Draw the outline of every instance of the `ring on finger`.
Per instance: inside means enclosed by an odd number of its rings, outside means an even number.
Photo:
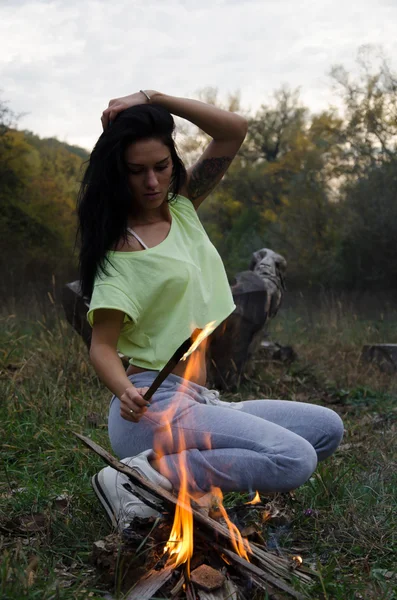
[[[131,409],[129,411],[131,415],[134,415],[135,413],[135,411]]]

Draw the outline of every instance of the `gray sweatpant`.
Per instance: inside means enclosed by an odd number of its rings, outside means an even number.
[[[252,400],[236,403],[221,402],[218,393],[183,379],[175,375],[170,375],[154,395],[150,407],[138,423],[129,422],[120,416],[120,403],[117,397],[112,398],[108,422],[110,441],[113,449],[120,459],[133,456],[152,447],[161,457],[156,463],[161,473],[170,479],[175,489],[179,488],[180,480],[179,459],[183,459],[189,471],[190,491],[207,492],[213,486],[220,487],[224,492],[237,491],[285,492],[296,488],[306,482],[315,470],[318,461],[327,458],[336,450],[343,436],[343,423],[335,412],[325,407],[299,402],[276,400]],[[157,373],[148,371],[128,377],[136,387],[149,387]],[[178,456],[180,448],[185,449]]]

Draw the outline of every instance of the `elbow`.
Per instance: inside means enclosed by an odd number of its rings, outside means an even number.
[[[247,134],[248,130],[248,120],[242,116],[236,114],[235,116],[237,117],[238,121],[237,123],[238,127],[238,134],[240,140],[241,138],[241,143],[243,142]]]
[[[244,137],[245,137],[248,131],[248,120],[245,118],[241,116],[240,116],[242,128],[244,133]]]
[[[247,136],[248,127],[248,123],[247,119],[246,119],[240,115],[235,114],[236,119],[236,123],[235,138],[239,141],[241,145],[245,139],[246,134]]]

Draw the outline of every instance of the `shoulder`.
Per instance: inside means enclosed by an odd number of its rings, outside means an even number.
[[[178,194],[174,199],[169,201],[170,210],[173,212],[183,212],[187,213],[196,214],[196,210],[191,200],[182,194]]]
[[[122,288],[127,280],[130,272],[129,264],[130,264],[129,256],[131,256],[136,253],[117,251],[112,251],[107,252],[105,259],[102,266],[98,268],[94,284],[94,287],[102,285],[107,285],[116,286]]]
[[[170,209],[172,215],[177,217],[177,219],[186,224],[196,225],[201,223],[200,219],[198,215],[195,207],[191,200],[182,194],[178,194],[175,199],[170,201],[169,205]]]

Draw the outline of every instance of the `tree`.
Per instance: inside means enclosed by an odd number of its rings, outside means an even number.
[[[394,159],[371,168],[367,174],[345,189],[346,197],[340,208],[343,215],[343,223],[339,251],[336,257],[341,278],[340,284],[346,288],[373,289],[397,289],[397,179],[396,164]]]
[[[37,278],[48,278],[55,272],[61,275],[62,270],[70,269],[74,261],[73,252],[76,227],[75,206],[82,162],[82,157],[88,158],[88,153],[81,149],[68,146],[54,139],[43,140],[29,132],[20,131],[15,128],[17,119],[16,115],[2,101],[0,109],[0,200],[2,209],[0,215],[0,257],[3,287],[5,295],[9,295],[9,289],[23,289],[26,283]]]
[[[178,137],[177,135],[178,147],[187,165],[193,164],[199,157],[210,142],[211,138],[202,130],[183,119],[176,118]],[[219,92],[217,88],[213,87],[207,87],[197,91],[197,99],[204,102],[232,112],[242,112],[240,101],[240,96],[239,92],[230,93],[225,103],[219,99]]]
[[[358,53],[358,74],[354,79],[341,65],[333,67],[331,75],[340,94],[343,104],[345,121],[342,133],[345,144],[345,154],[343,164],[343,171],[346,178],[356,179],[361,176],[365,176],[369,169],[374,169],[385,162],[396,160],[397,152],[397,76],[392,71],[386,60],[374,46],[362,46]]]
[[[249,255],[259,247],[267,246],[285,255],[289,263],[289,278],[298,281],[326,281],[332,268],[335,232],[336,208],[329,203],[334,193],[334,182],[342,151],[341,127],[343,121],[331,110],[311,117],[307,108],[300,104],[298,92],[283,88],[274,95],[274,106],[263,105],[256,115],[251,118],[246,142],[221,185],[211,197],[211,201],[203,211],[203,219],[210,232],[221,231],[224,235],[213,235],[230,275],[247,263]]]
[[[24,162],[24,158],[29,148],[20,140],[15,139],[13,132],[19,117],[8,107],[6,102],[0,99],[0,199],[3,206],[13,194],[17,194],[23,185],[24,175],[22,171],[26,170],[22,166],[18,173],[18,163]]]

